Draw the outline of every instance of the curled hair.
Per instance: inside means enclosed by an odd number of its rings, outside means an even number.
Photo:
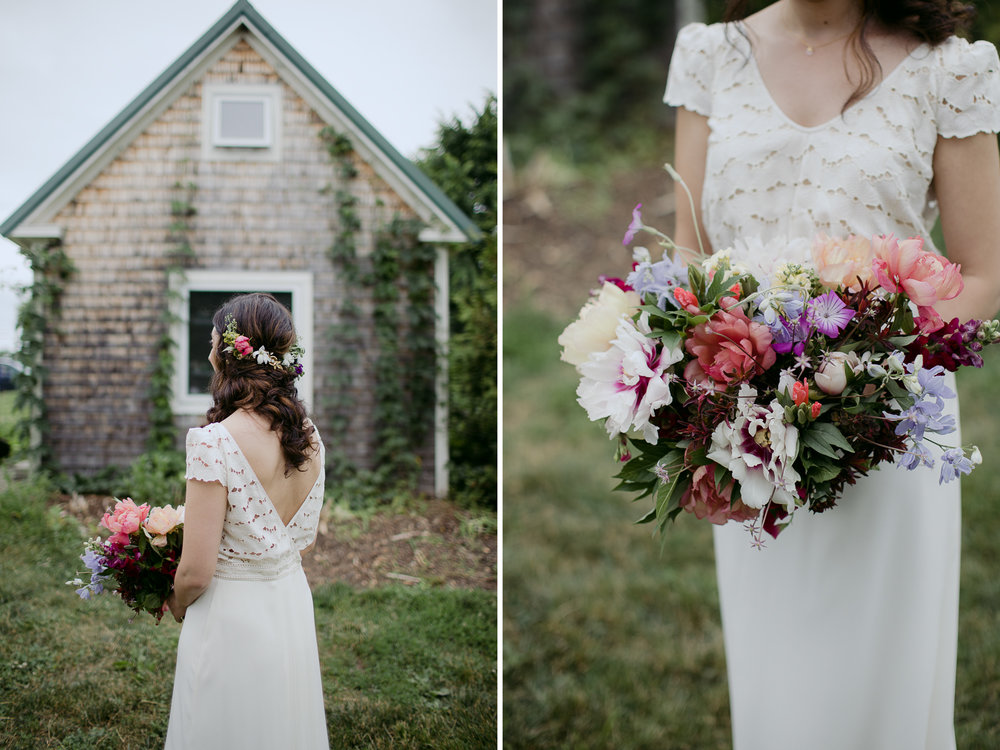
[[[313,453],[312,438],[313,428],[306,421],[305,407],[299,398],[295,386],[296,375],[285,368],[276,368],[268,364],[260,364],[252,357],[237,359],[232,352],[224,352],[221,346],[216,349],[218,369],[213,375],[210,384],[213,405],[206,414],[208,422],[219,422],[241,409],[247,409],[268,419],[271,430],[277,432],[286,463],[285,475],[300,469]],[[237,330],[249,339],[254,348],[263,347],[280,358],[296,344],[296,334],[290,312],[270,294],[253,293],[233,297],[214,313],[212,321],[215,330],[220,334],[225,330],[230,316],[235,320]]]
[[[971,25],[975,12],[974,6],[960,0],[859,0],[861,11],[861,21],[849,38],[848,43],[861,71],[861,79],[844,106],[842,111],[865,96],[874,88],[882,74],[882,69],[867,39],[867,33],[873,21],[877,21],[887,29],[911,35],[933,46],[938,45],[954,34],[967,31]],[[723,18],[727,22],[742,20],[751,14],[751,0],[728,0]]]

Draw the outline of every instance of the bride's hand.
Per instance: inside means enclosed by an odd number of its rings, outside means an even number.
[[[187,607],[183,607],[177,600],[176,593],[172,591],[166,600],[166,605],[176,622],[182,623],[186,612]]]

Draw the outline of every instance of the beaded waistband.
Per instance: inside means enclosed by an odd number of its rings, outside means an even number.
[[[270,559],[264,560],[218,559],[214,577],[229,580],[275,580],[284,577],[301,568],[301,556],[297,553],[277,560]]]

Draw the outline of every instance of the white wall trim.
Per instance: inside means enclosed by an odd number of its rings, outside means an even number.
[[[282,152],[283,90],[280,84],[247,85],[235,83],[204,83],[202,89],[201,156],[203,161],[280,161]],[[218,119],[218,105],[221,100],[245,98],[266,101],[265,123],[268,144],[249,147],[240,147],[232,145],[219,145],[216,130]]]
[[[171,305],[174,321],[171,327],[171,336],[177,346],[172,386],[172,410],[177,415],[200,415],[205,413],[213,402],[208,394],[188,394],[189,347],[188,309],[191,291],[249,291],[290,292],[293,296],[293,317],[299,340],[305,350],[303,360],[304,374],[298,382],[298,392],[309,411],[313,400],[313,311],[314,307],[313,276],[311,272],[265,272],[234,269],[197,269],[175,274],[170,277],[170,285],[173,292]]]
[[[438,359],[435,378],[434,449],[434,473],[435,493],[436,497],[446,497],[448,493],[449,479],[448,388],[448,364],[450,320],[449,311],[449,257],[447,247],[437,246],[434,270],[436,291],[435,300],[435,336],[437,345]]]

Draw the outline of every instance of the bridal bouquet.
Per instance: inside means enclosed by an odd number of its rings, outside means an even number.
[[[945,373],[961,366],[982,366],[981,348],[1000,339],[1000,322],[943,322],[932,305],[954,297],[963,289],[960,267],[925,249],[920,238],[898,240],[893,236],[802,239],[777,245],[744,242],[686,266],[671,259],[672,240],[643,222],[639,205],[623,241],[627,247],[641,230],[655,235],[665,250],[657,262],[644,247],[634,248],[632,271],[623,278],[608,278],[559,338],[563,360],[575,365],[582,377],[576,395],[592,421],[602,420],[618,447],[620,489],[652,499],[653,506],[639,522],[658,522],[660,531],[683,510],[716,524],[745,522],[755,546],[762,546],[762,531],[776,537],[802,507],[818,513],[834,506],[846,487],[881,463],[893,461],[908,469],[940,463],[939,482],[950,481],[982,462],[979,450],[945,446],[936,439],[955,430],[955,420],[944,408],[955,395],[945,382]]]
[[[107,590],[114,590],[137,614],[142,611],[150,612],[159,622],[163,614],[165,601],[170,594],[182,547],[184,505],[175,509],[170,505],[152,508],[147,504],[138,505],[130,498],[117,501],[115,507],[103,516],[99,524],[113,533],[105,541],[99,537],[88,541],[81,559],[90,573],[89,583],[77,578],[66,583],[78,587],[75,592],[85,601]]]

